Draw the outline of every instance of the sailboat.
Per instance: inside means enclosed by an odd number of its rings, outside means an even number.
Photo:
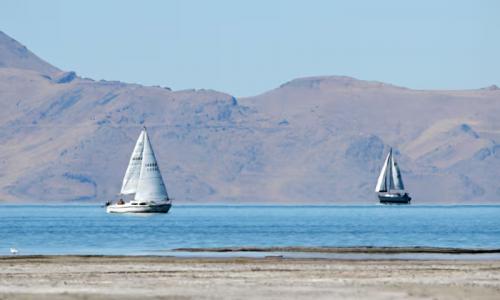
[[[167,213],[171,207],[171,200],[168,195],[146,128],[144,127],[140,134],[133,151],[124,177],[120,193],[123,195],[129,195],[134,194],[133,200],[126,202],[122,199],[115,203],[107,203],[106,207],[107,213]]]
[[[404,185],[399,167],[393,156],[393,152],[391,148],[386,158],[380,174],[378,178],[377,183],[375,190],[378,194],[379,201],[383,204],[410,204],[411,198],[405,190]]]

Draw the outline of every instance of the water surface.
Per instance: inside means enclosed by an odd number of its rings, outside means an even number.
[[[0,210],[0,255],[8,255],[10,246],[18,248],[21,254],[116,254],[123,255],[160,254],[172,249],[184,247],[215,247],[248,246],[264,247],[277,246],[396,246],[401,247],[418,246],[469,248],[500,248],[500,206],[379,206],[245,206],[181,205],[174,206],[168,215],[128,215],[106,214],[103,208],[97,206],[27,205],[1,205]]]

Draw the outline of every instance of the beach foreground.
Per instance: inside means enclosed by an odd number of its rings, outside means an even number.
[[[371,260],[287,259],[278,257],[258,258],[180,258],[166,257],[52,256],[22,257],[0,257],[0,299],[264,299],[364,299],[500,299],[500,261],[427,261]]]

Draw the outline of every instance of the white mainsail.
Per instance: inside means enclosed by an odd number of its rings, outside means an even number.
[[[144,137],[145,131],[143,130],[140,135],[137,141],[131,156],[123,181],[121,190],[121,194],[131,194],[136,193],[137,189],[137,185],[139,180],[142,163],[143,155],[144,141]]]
[[[398,190],[404,190],[404,185],[402,179],[400,170],[398,165],[396,161],[395,161],[393,157],[391,160],[392,164],[391,168],[392,172],[392,175],[393,189]]]
[[[161,175],[150,141],[147,133],[144,129],[144,145],[142,155],[142,162],[139,179],[134,200],[143,201],[160,201],[169,199],[166,188]]]
[[[397,163],[394,159],[391,148],[384,162],[381,172],[379,176],[375,190],[377,192],[387,192],[393,190],[404,190],[404,186],[399,167]]]

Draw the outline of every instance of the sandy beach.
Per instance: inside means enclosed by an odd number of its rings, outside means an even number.
[[[362,260],[284,259],[279,257],[257,258],[206,258],[75,256],[40,256],[24,257],[0,257],[0,299],[230,299],[438,299],[500,299],[500,261],[413,261],[391,260]]]

